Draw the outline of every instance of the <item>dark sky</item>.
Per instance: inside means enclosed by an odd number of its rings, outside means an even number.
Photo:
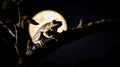
[[[77,25],[81,17],[84,21],[85,22],[89,22],[103,19],[104,18],[117,18],[119,17],[118,12],[119,12],[118,8],[119,4],[118,6],[117,2],[109,0],[23,0],[21,3],[20,8],[22,16],[23,15],[27,14],[32,16],[36,14],[38,12],[43,10],[47,10],[45,9],[50,10],[48,9],[58,11],[60,13],[64,16],[67,22],[70,27],[72,26],[73,27]],[[10,14],[14,14],[13,13],[16,14],[12,11],[8,11],[11,12]],[[2,0],[1,1],[2,3]]]
[[[44,1],[34,0],[28,1],[26,0],[24,3],[25,7],[24,5],[25,9],[24,10],[28,12],[26,13],[31,13],[36,14],[34,13],[38,12],[42,10],[49,9],[55,10],[61,13],[66,19],[68,23],[76,23],[75,25],[79,22],[80,18],[83,18],[85,22],[93,21],[98,20],[104,18],[113,18],[113,14],[114,16],[117,10],[116,6],[117,8],[117,6],[116,2],[105,0],[89,0],[91,1],[87,0],[42,0]],[[114,3],[115,3],[115,5],[110,5]]]
[[[120,17],[119,12],[119,2],[115,2],[115,0],[82,0],[24,0],[21,2],[20,9],[21,15],[23,15],[27,14],[32,16],[39,12],[43,10],[53,10],[57,11],[62,14],[65,18],[69,27],[74,27],[78,24],[80,19],[82,18],[84,21],[85,22],[89,22],[103,19],[104,18],[116,18],[116,19]],[[110,34],[105,32],[105,33],[98,35],[100,34],[93,36],[95,35],[86,38],[80,39],[74,42],[69,44],[69,45],[64,47],[57,51],[59,54],[54,53],[50,55],[50,58],[48,55],[48,59],[54,58],[53,60],[57,58],[59,58],[59,61],[57,59],[58,63],[60,61],[60,63],[64,63],[62,59],[63,59],[65,58],[61,56],[61,59],[59,56],[60,54],[64,54],[62,55],[68,57],[64,59],[72,59],[71,61],[75,61],[75,63],[80,55],[83,54],[83,56],[89,55],[93,57],[97,55],[96,54],[100,56],[104,56],[103,54],[99,55],[97,52],[101,53],[102,52],[105,50],[106,52],[106,48],[108,48],[110,46],[109,44],[114,42],[119,44],[119,42],[120,36],[118,36],[115,34]],[[18,18],[18,16],[15,8],[4,11],[1,8],[0,11],[0,20],[11,18],[14,20],[14,19]],[[2,5],[3,1],[6,1],[4,0],[0,0],[0,8]],[[86,50],[87,51],[88,54],[85,54]],[[107,47],[104,48],[104,46],[108,46]],[[80,47],[83,46],[84,48]],[[119,52],[115,53],[118,54],[118,53]],[[98,44],[97,46],[95,45]],[[78,49],[81,48],[83,49]],[[68,56],[69,54],[69,58]],[[93,46],[90,46],[91,45]],[[87,46],[89,47],[86,47]],[[119,47],[118,48],[119,50]],[[75,56],[72,56],[73,55]]]

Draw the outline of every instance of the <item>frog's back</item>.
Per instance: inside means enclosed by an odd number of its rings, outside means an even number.
[[[37,38],[35,37],[39,35],[36,35],[41,32],[43,32],[47,29],[49,28],[51,23],[49,22],[50,23],[46,23],[39,28],[33,37],[33,38]]]
[[[49,23],[46,23],[39,28],[36,33],[41,32],[42,32],[48,28],[52,27],[49,25],[51,25],[50,21]]]

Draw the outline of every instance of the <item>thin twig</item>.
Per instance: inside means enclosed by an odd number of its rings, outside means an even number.
[[[18,34],[17,30],[16,25],[14,25],[15,29],[16,36],[15,39],[16,37],[15,48],[19,58],[18,61],[17,66],[15,67],[20,67],[23,61],[22,62],[22,57],[20,55],[18,48]],[[19,1],[18,3],[18,21],[20,24],[20,27],[18,28],[21,28],[21,21],[20,23],[21,20],[20,10],[19,5]]]
[[[15,35],[9,28],[8,29],[6,25],[1,22],[3,21],[0,21],[0,24],[6,29],[7,29],[12,36],[15,37]]]
[[[18,21],[20,24],[20,28],[21,26],[21,21],[20,23],[21,20],[20,9],[18,4]]]

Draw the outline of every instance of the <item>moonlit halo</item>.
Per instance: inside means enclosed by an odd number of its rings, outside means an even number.
[[[39,12],[35,15],[34,15],[32,19],[34,19],[37,23],[38,21],[39,25],[35,25],[31,24],[29,26],[29,32],[31,39],[33,37],[36,32],[40,27],[46,23],[51,22],[53,20],[62,21],[62,26],[59,28],[58,28],[57,32],[61,33],[62,31],[66,31],[67,29],[67,23],[64,17],[59,13],[53,10],[44,10]]]

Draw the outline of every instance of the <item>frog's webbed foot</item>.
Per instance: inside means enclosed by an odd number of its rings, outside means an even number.
[[[55,40],[57,43],[58,39],[57,38],[52,36],[51,39]]]
[[[40,40],[38,41],[33,45],[32,50],[36,50],[38,48],[43,48],[44,44],[43,40]]]

